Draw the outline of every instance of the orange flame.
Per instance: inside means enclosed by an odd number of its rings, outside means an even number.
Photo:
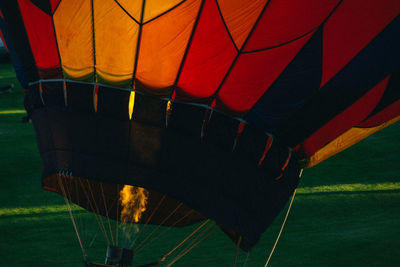
[[[148,194],[149,194],[147,190],[141,187],[137,187],[128,185],[124,185],[123,189],[120,192],[120,198],[122,209],[120,218],[121,222],[128,223],[135,222],[135,223],[139,222],[142,214],[146,209],[147,202],[148,198]]]

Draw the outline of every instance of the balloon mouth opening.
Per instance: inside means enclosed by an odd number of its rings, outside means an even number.
[[[207,220],[208,217],[184,204],[184,203],[157,191],[135,186],[108,183],[106,182],[83,178],[69,174],[68,172],[61,172],[42,178],[42,185],[43,189],[56,193],[68,199],[69,202],[87,210],[89,212],[124,223],[121,194],[125,187],[130,187],[141,188],[147,191],[148,197],[145,211],[142,214],[138,221],[133,221],[133,213],[131,218],[128,223],[132,223],[159,225],[171,227],[184,227]],[[230,227],[223,224],[215,223],[235,244],[241,236],[241,235]],[[110,257],[116,253],[129,253],[127,252],[116,252],[120,249],[126,249],[114,246],[108,246],[107,252]],[[252,246],[248,244],[246,238],[243,238],[240,244],[240,248],[245,251],[250,251]],[[107,264],[91,263],[87,266],[126,266]],[[116,201],[121,203],[120,207],[111,208]],[[94,200],[98,200],[95,206]]]
[[[42,179],[42,185],[43,189],[54,192],[68,199],[68,201],[90,212],[124,223],[132,224],[133,223],[158,225],[174,227],[184,227],[207,219],[209,218],[172,197],[154,190],[143,187],[130,185],[109,183],[85,178],[69,174],[66,172],[60,172],[46,177]],[[130,190],[130,199],[126,200],[126,189]],[[130,206],[131,203],[145,202],[142,206],[138,205]],[[139,192],[145,191],[146,196],[140,198]],[[137,215],[138,208],[142,211],[139,217]]]

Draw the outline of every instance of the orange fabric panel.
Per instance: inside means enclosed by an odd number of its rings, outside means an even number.
[[[324,147],[318,151],[311,157],[307,168],[313,167],[314,166],[334,155],[346,149],[364,139],[376,132],[400,120],[400,116],[395,118],[378,126],[370,128],[357,128],[355,127],[350,129],[335,139]]]
[[[184,0],[146,0],[145,6],[144,19],[143,21],[144,23],[156,17],[169,10],[180,3],[184,2]]]
[[[174,84],[183,56],[185,52],[200,5],[201,0],[189,0],[178,7],[157,19],[143,26],[136,77],[142,83],[150,87],[157,88],[164,88]]]
[[[237,48],[240,49],[245,41],[261,12],[266,4],[267,0],[220,0],[218,2],[222,15],[232,37],[235,43]]]
[[[133,20],[116,4],[114,0],[94,0],[94,14],[95,44],[96,68],[98,79],[107,84],[120,84],[132,79],[134,66],[134,62],[138,37],[139,25]]]
[[[125,9],[127,13],[131,16],[138,22],[140,22],[142,7],[143,1],[145,0],[113,0],[118,3],[123,7],[121,8]]]
[[[94,70],[93,48],[92,27],[92,23],[91,0],[62,0],[53,17],[62,66],[65,74],[71,78],[82,79],[92,74]]]

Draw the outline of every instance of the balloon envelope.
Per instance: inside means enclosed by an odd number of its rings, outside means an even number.
[[[380,1],[338,0],[279,1],[143,0],[132,1],[112,0],[19,0],[1,2],[1,11],[25,78],[29,82],[28,93],[34,110],[33,119],[43,166],[43,188],[63,194],[56,177],[69,177],[72,202],[84,198],[84,190],[74,190],[72,185],[86,179],[88,185],[105,187],[108,195],[116,197],[124,184],[144,187],[150,192],[147,209],[140,222],[148,220],[152,223],[170,225],[183,214],[192,211],[181,224],[184,225],[208,218],[214,219],[235,240],[242,236],[241,248],[250,249],[284,206],[297,185],[301,167],[314,165],[400,118],[399,62],[400,56],[400,2],[395,0]],[[165,199],[164,215],[172,213],[177,203],[183,203],[182,208],[168,223],[149,214]],[[84,207],[100,214],[105,212],[80,203]],[[100,197],[101,190],[95,189],[93,193]]]

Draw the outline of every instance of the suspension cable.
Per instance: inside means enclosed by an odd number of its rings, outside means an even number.
[[[79,181],[84,192],[88,202],[91,209],[92,210],[100,229],[101,229],[106,240],[108,245],[110,245],[110,241],[109,239],[106,231],[103,224],[102,225],[102,220],[100,223],[101,218],[99,218],[99,216],[96,212],[96,211],[93,207],[92,202],[87,191],[86,190],[84,185],[80,178]],[[112,236],[111,237],[112,239]],[[114,242],[113,243],[114,245]]]
[[[296,194],[296,189],[295,189],[292,196],[289,206],[287,211],[283,222],[281,226],[280,230],[273,247],[266,262],[264,267],[268,267],[267,266],[273,254],[279,240],[284,227],[289,214]],[[303,169],[301,169],[299,175],[299,179],[301,178],[303,171]]]
[[[117,202],[116,209],[116,221],[115,219],[116,225],[116,246],[118,246],[118,231],[119,225],[118,220],[119,214],[118,216],[119,210],[119,202]],[[117,191],[120,192],[119,184],[117,184]]]
[[[109,209],[108,211],[107,206],[104,192],[102,182],[100,182],[100,187],[102,194],[104,205],[106,213],[107,221],[108,221],[108,225],[110,232],[111,238],[113,235],[113,234],[110,221],[109,214]]]
[[[248,260],[250,252],[247,252],[246,258],[244,263],[243,267],[246,267]]]
[[[181,250],[178,254],[171,262],[173,261],[174,262],[178,260],[174,260],[178,258],[178,259],[182,257],[197,245],[198,241],[199,240],[203,240],[202,237],[208,232],[213,232],[217,229],[215,229],[216,225],[217,224],[213,223],[209,225],[190,242],[185,248]],[[214,228],[210,231],[208,231],[212,228]]]
[[[184,216],[179,219],[174,223],[172,224],[163,231],[160,233],[150,241],[138,249],[137,251],[144,249],[144,248],[152,243],[156,240],[158,239],[167,232],[171,230],[173,226],[174,226],[181,221],[191,214],[193,211],[194,210],[189,210]]]
[[[69,201],[66,195],[65,189],[61,179],[61,175],[59,174],[57,174],[58,181],[64,197],[64,199],[68,208],[69,213],[72,221],[73,225],[75,231],[81,248],[83,255],[84,260],[86,261],[87,257],[87,255],[81,240],[80,234],[74,219]]]
[[[296,192],[296,190],[294,190],[289,206],[285,216],[284,220],[282,224],[278,235],[276,239],[273,247],[266,262],[264,267],[268,267],[267,266],[273,254],[279,240],[284,227],[287,219],[290,212],[291,208]]]
[[[178,248],[183,244],[192,236],[199,230],[207,224],[210,220],[211,219],[208,219],[203,223],[196,229],[190,234],[174,248],[169,252],[162,257],[160,261],[165,261],[166,258]]]
[[[153,216],[161,205],[161,204],[164,200],[166,197],[166,195],[163,195],[163,196],[154,209],[152,213],[148,218],[145,223],[141,228],[137,234],[135,238],[129,246],[130,247],[132,247],[136,242],[139,236],[143,233],[145,228],[149,225],[148,224]],[[128,233],[130,236],[131,232],[133,223],[132,223],[129,228]]]
[[[233,267],[237,266],[236,265],[238,253],[241,241],[242,241],[242,236],[239,236],[239,239],[238,239],[235,251],[234,259],[233,263]]]
[[[217,229],[214,224],[207,227],[207,229],[205,230],[188,245],[187,248],[182,251],[169,263],[165,266],[168,267],[170,266],[179,260],[194,248],[203,241],[216,231]],[[208,230],[208,229],[212,227],[215,227],[205,235],[204,235]]]
[[[184,203],[180,203],[165,219],[154,229],[153,230],[150,234],[146,236],[146,238],[139,243],[134,250],[136,250],[136,252],[142,249],[142,246],[148,238],[149,239],[161,226],[161,225],[169,219],[183,204]],[[155,240],[153,239],[150,243],[153,242]],[[148,243],[144,246],[147,246],[149,243]],[[190,210],[189,213],[191,212]],[[184,218],[186,215],[183,217]],[[167,229],[169,229],[168,227]]]

